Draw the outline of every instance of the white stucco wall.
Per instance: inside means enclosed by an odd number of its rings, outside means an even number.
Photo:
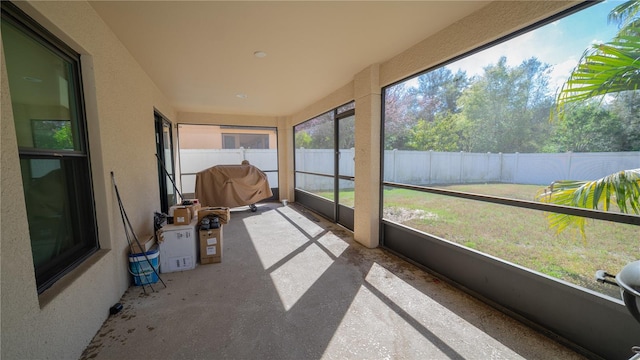
[[[175,119],[175,112],[145,73],[88,4],[84,2],[18,2],[19,7],[81,54],[90,148],[100,243],[102,250],[38,297],[36,288],[11,104],[5,66],[2,61],[1,104],[1,236],[0,240],[1,288],[1,357],[7,359],[77,359],[108,315],[110,306],[117,302],[129,284],[127,269],[127,244],[109,172],[114,171],[127,213],[139,236],[153,233],[153,210],[159,210],[159,195],[155,151],[153,111],[155,107],[171,120]]]

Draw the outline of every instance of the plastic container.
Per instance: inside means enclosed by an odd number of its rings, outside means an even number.
[[[159,250],[155,247],[145,253],[131,254],[129,256],[129,270],[133,277],[135,286],[147,285],[157,283],[159,279],[157,274],[159,270]],[[149,261],[153,267],[153,270],[149,263]]]

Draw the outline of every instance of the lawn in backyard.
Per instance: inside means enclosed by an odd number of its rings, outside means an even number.
[[[637,260],[640,241],[640,229],[636,226],[599,220],[588,220],[586,227],[586,241],[576,231],[566,230],[558,235],[549,225],[545,213],[540,211],[396,188],[386,188],[383,195],[384,218],[442,238],[571,283],[618,298],[620,293],[617,287],[596,282],[594,276],[596,271],[602,269],[616,275],[627,263]],[[532,200],[541,186],[508,184],[447,185],[446,189],[525,200]],[[339,196],[343,205],[353,206],[353,191],[340,191]],[[329,197],[327,193],[318,193],[322,196]]]

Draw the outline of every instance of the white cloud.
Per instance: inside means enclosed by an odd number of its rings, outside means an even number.
[[[525,60],[535,56],[539,58],[541,47],[537,38],[533,31],[520,36],[503,43],[477,53],[456,62],[450,66],[454,71],[459,68],[467,72],[468,76],[478,75],[483,73],[483,68],[488,65],[497,63],[501,56],[507,57],[507,65],[512,67],[520,64]]]
[[[549,90],[554,93],[559,90],[567,79],[572,70],[576,67],[578,63],[578,59],[575,57],[571,57],[563,62],[559,64],[552,66],[550,73]]]
[[[616,26],[602,26],[604,15],[616,4],[606,1],[607,6],[597,5],[584,11],[581,19],[570,16],[564,19],[557,20],[547,25],[521,35],[455,62],[447,66],[453,72],[460,70],[466,71],[469,77],[483,74],[484,68],[491,64],[495,64],[504,55],[507,59],[507,66],[514,67],[520,65],[523,61],[535,56],[540,62],[551,65],[549,73],[549,90],[554,92],[561,87],[577,64],[585,49],[590,48],[594,44],[600,44],[606,42],[600,39],[611,39],[615,34]]]

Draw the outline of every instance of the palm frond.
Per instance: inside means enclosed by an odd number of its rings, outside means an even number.
[[[640,1],[628,1],[621,4],[617,6],[609,13],[608,18],[608,22],[615,22],[620,23],[623,27],[633,21],[635,16],[640,13]]]
[[[555,114],[562,119],[567,105],[607,94],[617,93],[630,90],[640,90],[640,22],[636,21],[623,30],[611,41],[604,44],[596,45],[584,53],[577,67],[573,70],[568,79],[562,87],[557,96]]]
[[[611,211],[611,202],[613,198],[620,212],[640,215],[640,169],[624,170],[593,181],[581,181],[563,180],[552,183],[550,187],[539,192],[536,196],[536,200],[542,202],[581,208],[600,209],[604,211]],[[584,240],[586,240],[585,226],[587,218],[557,213],[548,213],[547,217],[551,228],[555,228],[557,234],[571,227],[578,229]]]
[[[551,121],[555,114],[562,121],[567,104],[580,102],[605,95],[640,89],[640,13],[640,0],[629,0],[615,7],[608,16],[608,20],[617,22],[621,25],[618,33],[612,40],[604,44],[596,45],[585,51],[578,64],[562,87],[557,95],[556,106],[551,112]],[[620,211],[624,213],[640,214],[640,169],[617,172],[594,181],[557,181],[535,197],[538,201],[576,207],[596,209],[600,207],[605,211],[610,211],[612,198]],[[546,214],[551,227],[560,232],[570,227],[577,227],[585,240],[585,228],[586,218],[554,213]]]

